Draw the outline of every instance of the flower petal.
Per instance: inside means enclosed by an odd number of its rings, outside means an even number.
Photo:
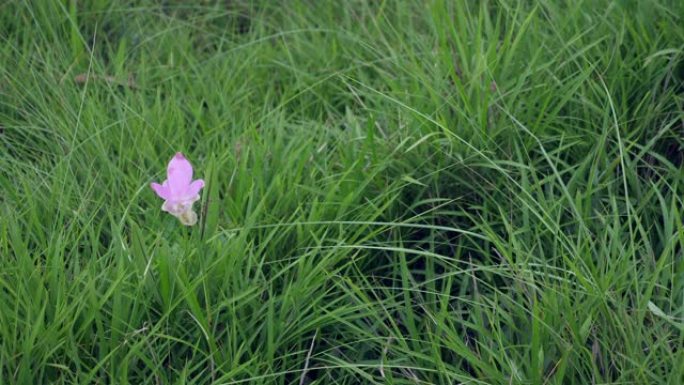
[[[168,199],[169,193],[168,189],[166,185],[161,185],[157,183],[151,183],[151,187],[160,198],[164,199]]]
[[[193,171],[192,167],[189,161],[184,157],[182,153],[178,152],[170,161],[167,170],[168,184],[172,197],[183,195],[192,181]]]
[[[162,205],[162,210],[176,216],[192,208],[192,203],[194,202],[188,201],[176,201],[166,200]]]
[[[199,192],[205,185],[204,181],[201,179],[199,179],[194,181],[189,185],[186,193],[188,197],[195,197]]]

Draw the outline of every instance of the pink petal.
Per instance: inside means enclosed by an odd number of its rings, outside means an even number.
[[[158,184],[159,183],[151,183],[151,187],[160,198],[164,199],[168,199],[169,193],[167,186]]]
[[[184,157],[182,153],[178,152],[170,161],[167,169],[168,185],[172,196],[176,196],[184,194],[187,190],[192,180],[193,170],[189,161]]]
[[[187,197],[192,197],[196,196],[199,192],[205,185],[204,181],[200,179],[193,181],[189,186],[187,192]]]

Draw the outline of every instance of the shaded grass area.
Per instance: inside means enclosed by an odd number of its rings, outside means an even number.
[[[0,341],[0,383],[15,384],[360,384],[496,384],[683,383],[684,377],[684,278],[682,204],[684,42],[683,5],[676,1],[391,1],[181,2],[10,2],[0,5]],[[202,196],[200,224],[188,229],[160,210],[161,203],[149,188],[175,151],[184,151],[207,184]]]

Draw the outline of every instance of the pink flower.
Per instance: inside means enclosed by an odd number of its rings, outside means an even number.
[[[156,193],[160,197],[165,200],[161,209],[177,217],[184,225],[191,226],[197,222],[197,216],[192,208],[194,202],[200,199],[199,192],[204,186],[204,182],[202,179],[192,180],[193,174],[193,169],[189,161],[184,157],[182,153],[178,152],[169,162],[167,170],[167,179],[161,185],[157,183],[151,183],[151,187]]]

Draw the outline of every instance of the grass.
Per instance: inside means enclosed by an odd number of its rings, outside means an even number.
[[[210,1],[118,2],[94,1],[3,2],[0,12],[0,384],[680,384],[684,382],[684,172],[684,5],[677,1],[513,1]],[[187,229],[162,210],[148,183],[164,178],[164,167],[175,151],[183,151],[207,183],[201,197],[199,225]]]

